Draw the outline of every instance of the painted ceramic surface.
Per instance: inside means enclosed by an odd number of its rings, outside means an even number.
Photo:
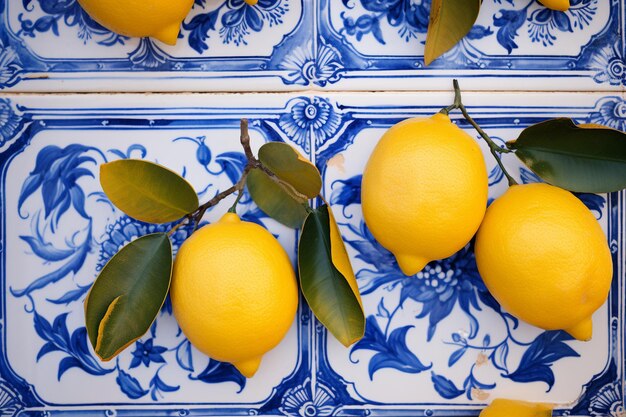
[[[405,117],[431,114],[451,101],[450,94],[376,95],[340,94],[323,96],[269,95],[229,96],[198,95],[149,97],[143,96],[5,96],[0,101],[1,232],[0,415],[18,415],[147,415],[426,416],[475,416],[488,400],[501,396],[563,403],[555,415],[624,417],[624,193],[578,196],[596,216],[607,234],[616,267],[610,300],[594,315],[594,338],[590,343],[577,342],[563,332],[544,332],[510,317],[487,292],[477,272],[471,246],[446,260],[431,263],[417,276],[403,277],[392,256],[376,243],[362,221],[360,205],[360,175],[368,156],[385,129]],[[324,194],[331,203],[346,240],[363,297],[367,321],[366,336],[348,350],[327,334],[303,303],[291,330],[281,345],[265,356],[257,376],[245,380],[231,365],[214,361],[196,351],[181,334],[167,302],[150,331],[110,363],[98,362],[89,346],[83,323],[83,303],[86,292],[104,263],[124,244],[139,236],[163,228],[134,221],[113,208],[97,184],[99,163],[124,158],[141,158],[162,163],[186,176],[205,200],[236,181],[245,162],[238,143],[238,125],[240,117],[250,117],[254,149],[266,141],[287,141],[316,163],[324,177]],[[604,123],[624,130],[623,99],[599,94],[563,95],[471,95],[465,97],[472,114],[498,141],[514,138],[524,126],[550,117],[569,116],[580,122]],[[298,233],[276,224],[244,198],[239,210],[244,218],[268,226],[294,258]],[[493,199],[507,188],[501,172],[486,154],[490,172],[490,195]],[[510,157],[505,161],[522,183],[539,180]],[[230,204],[226,202],[211,211],[205,221],[214,221]],[[172,237],[175,249],[188,235],[189,231],[181,228]]]
[[[569,12],[555,12],[542,7],[537,0],[485,0],[478,22],[464,41],[428,68],[424,68],[423,53],[431,0],[261,0],[252,8],[240,0],[196,0],[192,12],[183,23],[177,46],[172,47],[150,39],[130,39],[110,33],[84,13],[76,0],[0,0],[0,89],[19,91],[275,91],[317,89],[384,90],[449,89],[449,75],[461,77],[468,88],[486,90],[535,89],[542,90],[622,90],[625,82],[624,43],[624,0],[572,0]]]

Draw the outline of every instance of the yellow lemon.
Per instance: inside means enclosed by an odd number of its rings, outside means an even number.
[[[548,8],[551,9],[559,11],[566,11],[569,9],[570,5],[570,0],[540,0],[541,3]]]
[[[477,231],[485,213],[488,195],[488,177],[482,153],[475,140],[450,121],[448,116],[439,113],[427,118],[412,118],[396,124],[385,133],[371,155],[363,174],[362,185],[362,206],[365,222],[379,243],[394,254],[404,274],[412,275],[420,271],[430,261],[449,257],[466,245]]]
[[[581,201],[568,191],[546,184],[513,185],[489,207],[476,238],[475,253],[479,271],[489,291],[508,312],[533,325],[548,330],[563,329],[579,340],[589,340],[593,334],[591,316],[606,300],[612,280],[612,263],[611,254],[603,231],[593,215]]]
[[[192,8],[194,0],[78,0],[80,4],[93,19],[111,31],[125,36],[136,37],[152,37],[170,45],[175,45],[180,29],[181,23]]]
[[[553,404],[535,403],[521,401],[502,399],[495,399],[492,403],[481,412],[479,417],[548,417],[552,416]]]
[[[212,358],[221,361],[230,362],[246,377],[252,377],[259,367],[262,355],[279,344],[289,329],[294,319],[298,303],[298,290],[294,270],[286,252],[272,234],[258,224],[242,221],[235,213],[227,213],[218,222],[203,227],[194,233],[179,249],[174,266],[171,290],[171,298],[174,314],[182,331],[194,346]]]

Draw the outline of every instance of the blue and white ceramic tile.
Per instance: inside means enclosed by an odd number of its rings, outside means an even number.
[[[241,0],[196,0],[193,11],[183,23],[177,46],[171,47],[149,39],[130,39],[110,33],[88,17],[75,0],[0,0],[0,88],[16,91],[281,91],[315,89],[350,90],[448,90],[450,75],[461,78],[466,88],[486,90],[622,90],[626,81],[624,30],[624,0],[572,0],[569,12],[548,11],[535,0],[485,0],[477,24],[464,41],[428,68],[424,68],[423,53],[431,0],[262,0],[255,6],[248,6]]]
[[[544,332],[520,322],[501,310],[480,281],[470,246],[447,260],[429,264],[422,273],[404,278],[391,256],[374,241],[362,222],[360,203],[360,172],[382,132],[395,122],[413,115],[429,115],[451,102],[452,94],[342,94],[318,95],[216,95],[111,96],[70,95],[64,96],[10,95],[0,98],[0,179],[2,250],[0,254],[0,415],[88,415],[147,415],[424,416],[476,416],[487,401],[502,396],[559,403],[556,415],[624,417],[625,336],[624,299],[624,193],[579,196],[595,214],[607,234],[617,269],[609,301],[594,315],[594,339],[587,343],[575,341],[564,332]],[[288,337],[264,358],[257,376],[245,380],[232,366],[211,360],[191,347],[180,333],[167,303],[151,331],[110,363],[100,363],[90,351],[83,324],[83,300],[100,267],[127,241],[157,228],[131,220],[112,207],[98,186],[98,165],[105,161],[131,157],[157,161],[184,174],[205,199],[236,181],[244,161],[238,142],[238,124],[241,117],[250,118],[255,149],[266,141],[287,141],[316,163],[324,176],[324,193],[330,201],[348,246],[363,297],[367,320],[366,337],[347,350],[326,333],[303,303]],[[527,125],[557,115],[626,129],[625,102],[620,97],[597,94],[491,94],[468,94],[464,99],[478,122],[499,140],[512,139]],[[298,233],[270,220],[245,199],[240,214],[269,228],[294,258]],[[491,198],[503,192],[506,186],[501,173],[490,163]],[[511,157],[505,161],[522,182],[538,180]],[[229,203],[211,210],[206,221],[216,219]],[[178,246],[189,233],[183,228],[172,237]]]

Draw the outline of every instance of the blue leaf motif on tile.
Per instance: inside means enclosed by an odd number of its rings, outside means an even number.
[[[518,31],[526,21],[527,15],[527,11],[525,7],[521,11],[501,9],[498,15],[494,15],[493,21],[495,26],[499,28],[496,36],[499,43],[510,53],[519,46],[517,44],[514,40],[518,35]]]
[[[245,167],[247,160],[244,154],[240,152],[226,152],[216,156],[215,162],[220,166],[220,170],[216,172],[212,172],[213,175],[218,175],[222,173],[226,174],[232,183],[236,183],[241,176]]]
[[[463,395],[465,391],[456,387],[452,381],[441,375],[439,375],[432,371],[431,376],[431,380],[435,389],[440,396],[446,399],[453,399]]]
[[[596,213],[596,218],[599,220],[602,216],[602,212],[606,204],[606,200],[603,196],[595,194],[585,193],[574,193],[575,196],[581,200],[589,210]]]
[[[331,186],[332,191],[330,199],[330,204],[344,206],[344,208],[353,204],[361,204],[361,191],[362,175],[356,175],[346,180],[337,180],[332,183]]]
[[[92,286],[88,285],[83,287],[79,287],[73,290],[68,291],[60,297],[56,298],[46,298],[46,300],[52,303],[61,305],[63,304],[67,305],[75,301],[82,299],[82,297],[88,293],[91,287]]]
[[[418,373],[430,369],[432,365],[424,365],[414,353],[407,347],[406,340],[407,332],[414,326],[406,326],[394,329],[387,337],[378,324],[375,316],[369,316],[366,321],[366,327],[365,336],[352,347],[350,355],[359,350],[370,350],[376,352],[369,362],[368,369],[370,379],[373,379],[374,374],[379,370],[385,368],[392,368],[407,373]]]
[[[66,371],[73,367],[77,367],[92,375],[104,375],[113,371],[113,369],[104,369],[100,364],[91,354],[87,344],[87,333],[84,327],[79,328],[70,335],[66,323],[68,313],[64,313],[56,317],[52,324],[34,310],[34,328],[37,334],[46,342],[40,349],[37,356],[37,361],[41,360],[47,353],[58,351],[63,352],[68,355],[61,360],[57,376],[59,380]]]
[[[183,30],[189,32],[188,39],[189,46],[200,54],[209,49],[207,42],[212,31],[217,31],[224,44],[246,45],[248,36],[255,32],[261,32],[266,27],[270,27],[282,24],[284,15],[289,11],[289,0],[260,0],[256,5],[248,5],[242,0],[225,0],[218,7],[205,13],[196,14],[189,22],[182,23]],[[200,1],[195,4],[204,6],[204,2]],[[218,30],[218,21],[222,25]]]
[[[354,17],[345,12],[340,15],[343,25],[342,31],[360,41],[366,35],[371,34],[375,40],[382,44],[386,44],[381,27],[383,21],[391,27],[396,29],[398,34],[404,41],[408,42],[427,31],[430,12],[430,0],[359,0],[364,9],[371,13]],[[342,3],[349,9],[353,8],[348,0]]]
[[[194,371],[192,352],[192,345],[187,339],[177,346],[176,351],[176,359],[179,366],[183,369],[190,372]]]
[[[150,388],[150,393],[151,397],[154,401],[158,401],[159,399],[164,397],[163,394],[165,392],[174,392],[180,389],[180,385],[174,386],[175,385],[170,385],[164,382],[159,375],[159,371],[157,371],[152,379],[151,379],[149,384]]]
[[[243,391],[246,385],[246,378],[231,364],[210,359],[208,364],[202,372],[196,376],[189,376],[190,379],[197,380],[207,383],[229,382],[233,382],[239,386],[239,392]]]
[[[560,359],[568,357],[579,357],[580,355],[571,347],[564,342],[573,340],[573,337],[563,331],[546,331],[540,335],[535,339],[524,353],[517,370],[509,374],[503,374],[503,376],[517,382],[521,382],[544,381],[548,386],[548,393],[552,388],[555,381],[555,377],[551,367],[552,364]]]
[[[118,376],[116,377],[116,381],[123,393],[127,395],[131,399],[137,399],[141,398],[146,395],[150,391],[142,389],[140,382],[130,374],[118,368]]]
[[[59,37],[59,23],[63,23],[68,27],[78,27],[78,37],[86,44],[90,39],[98,37],[100,39],[97,43],[104,46],[111,46],[117,44],[123,44],[128,38],[111,32],[92,19],[83,9],[80,5],[77,0],[57,1],[59,0],[36,0],[39,8],[44,14],[33,21],[21,12],[18,17],[20,24],[19,36],[32,37],[36,37],[38,33],[44,33],[50,31],[55,35]],[[33,1],[22,2],[26,13],[34,12]]]

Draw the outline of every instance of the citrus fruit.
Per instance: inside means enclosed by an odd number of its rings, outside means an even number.
[[[502,399],[495,399],[492,403],[481,412],[479,417],[548,417],[552,416],[553,404],[535,403],[514,400]]]
[[[589,340],[593,334],[591,316],[606,300],[612,280],[612,259],[605,235],[595,217],[579,199],[569,192],[554,186],[539,183],[512,186],[489,207],[476,238],[475,252],[478,269],[488,289],[505,310],[528,323],[547,330],[563,329],[579,340]]]
[[[439,113],[427,118],[411,118],[392,126],[383,136],[375,148],[365,168],[362,181],[362,206],[365,222],[379,243],[394,254],[403,273],[409,276],[417,273],[430,261],[449,257],[466,245],[476,232],[482,220],[486,209],[488,194],[488,177],[482,153],[476,141],[452,122],[447,115]]]
[[[566,11],[569,9],[570,5],[570,0],[540,0],[541,3],[548,8],[553,10],[562,11]]]
[[[171,298],[174,314],[182,331],[194,346],[212,358],[220,361],[231,362],[245,377],[251,377],[258,369],[262,355],[279,344],[289,329],[294,319],[298,303],[298,291],[294,270],[286,252],[272,234],[258,224],[242,221],[235,213],[227,213],[218,222],[202,227],[183,243],[178,252],[174,265],[171,289]]]
[[[192,8],[194,0],[78,0],[80,4],[93,19],[106,28],[121,35],[133,37],[152,37],[170,45],[175,45],[180,29],[180,24]]]

